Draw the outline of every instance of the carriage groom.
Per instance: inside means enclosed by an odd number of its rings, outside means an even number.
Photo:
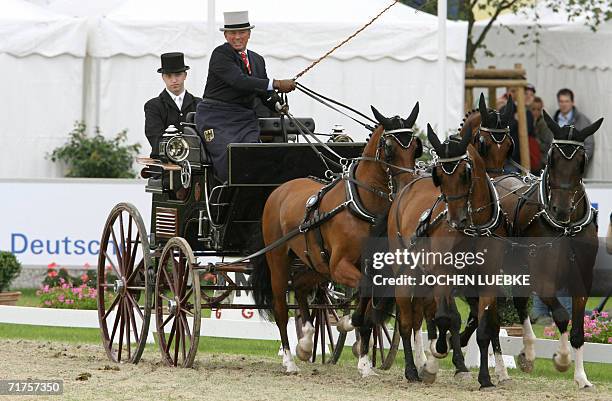
[[[210,57],[209,70],[202,102],[198,104],[196,115],[196,124],[198,133],[203,136],[208,151],[212,159],[216,177],[221,181],[228,180],[227,161],[227,144],[232,143],[252,143],[259,142],[259,127],[254,107],[255,97],[260,98],[264,104],[273,110],[276,99],[274,90],[285,93],[295,90],[295,82],[290,79],[285,80],[269,79],[267,75],[264,58],[251,50],[246,50],[253,26],[249,23],[248,11],[224,12],[224,27],[220,29],[223,33],[227,42],[215,48]]]

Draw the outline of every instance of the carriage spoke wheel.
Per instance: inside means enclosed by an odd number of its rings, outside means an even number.
[[[192,250],[188,243],[182,238],[175,237],[169,240],[163,250],[157,270],[155,292],[155,315],[158,343],[164,363],[169,366],[192,367],[198,347],[201,319],[201,300],[199,272],[194,269],[196,265]]]
[[[126,203],[120,203],[113,208],[105,224],[101,240],[97,274],[97,292],[99,324],[104,347],[109,359],[115,362],[123,362],[138,363],[146,344],[152,308],[152,292],[150,284],[151,258],[147,233],[141,216],[133,205]]]
[[[339,315],[337,307],[339,302],[335,299],[327,286],[321,286],[317,291],[314,300],[315,305],[312,309],[311,314],[311,322],[314,328],[313,345],[312,355],[310,359],[311,364],[317,362],[317,351],[321,349],[320,361],[323,363],[335,364],[339,359],[345,344],[347,333],[339,332],[335,329],[336,324],[343,315]],[[295,317],[296,330],[298,338],[303,337],[303,321],[300,314]],[[338,332],[337,339],[334,339],[333,332]],[[343,313],[349,313],[345,309]]]
[[[399,321],[397,313],[392,317],[395,319],[393,333],[389,332],[390,324],[386,323],[375,325],[372,332],[372,340],[371,345],[372,351],[372,366],[377,367],[377,363],[379,369],[386,370],[390,369],[393,364],[398,351],[399,343],[401,338],[399,330]],[[398,311],[397,306],[395,311]]]

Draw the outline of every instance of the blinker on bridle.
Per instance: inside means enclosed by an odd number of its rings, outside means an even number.
[[[574,157],[576,153],[580,148],[584,149],[584,142],[580,141],[572,140],[573,135],[575,127],[572,125],[569,126],[570,131],[567,140],[557,139],[553,139],[551,148],[551,150],[553,146],[556,147],[566,160],[570,160]],[[573,151],[568,155],[563,149],[560,145],[573,145]]]

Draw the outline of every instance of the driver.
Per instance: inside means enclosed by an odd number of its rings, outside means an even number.
[[[247,48],[247,44],[254,26],[249,23],[248,11],[224,12],[224,27],[219,29],[224,33],[226,42],[214,49],[210,58],[208,75],[202,102],[197,106],[196,123],[198,133],[203,136],[208,151],[212,159],[216,176],[222,182],[228,180],[227,161],[227,144],[232,143],[258,143],[260,131],[255,110],[255,98],[259,97],[265,105],[273,110],[278,98],[274,89],[282,93],[292,92],[295,88],[295,81],[290,79],[284,80],[268,79],[265,62],[262,56]]]
[[[159,96],[149,100],[144,106],[145,118],[145,134],[152,148],[151,157],[155,158],[159,156],[159,142],[166,129],[169,125],[173,125],[180,130],[180,123],[185,121],[188,112],[196,112],[196,106],[202,100],[186,91],[184,83],[187,76],[187,71],[190,67],[184,64],[184,53],[174,52],[172,53],[166,53],[161,55],[161,67],[156,71],[162,74],[162,78],[166,86]]]

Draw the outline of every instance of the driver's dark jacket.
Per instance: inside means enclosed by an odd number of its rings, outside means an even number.
[[[180,130],[180,123],[185,121],[187,113],[196,111],[196,106],[202,99],[194,96],[186,91],[184,96],[181,110],[179,110],[176,104],[164,88],[158,97],[153,98],[146,102],[144,106],[145,118],[145,134],[152,148],[151,157],[158,157],[159,145],[160,140],[164,132],[169,125],[173,125]]]

